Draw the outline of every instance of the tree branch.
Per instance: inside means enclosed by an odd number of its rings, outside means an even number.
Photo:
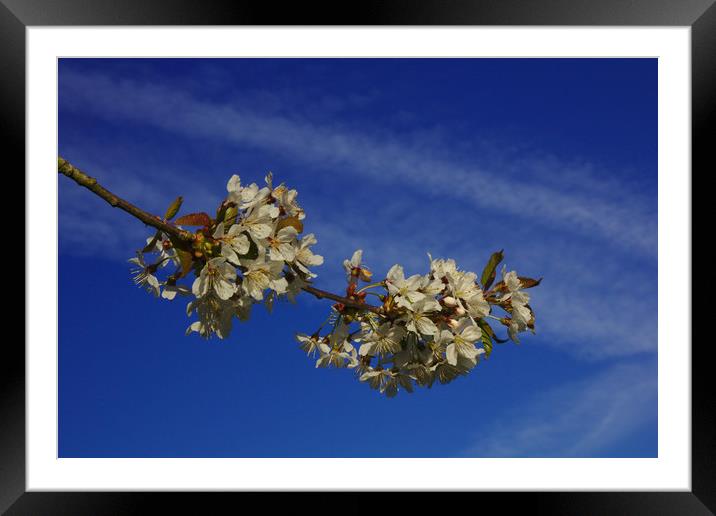
[[[143,210],[123,199],[117,196],[99,184],[96,179],[89,176],[72,165],[61,157],[58,157],[58,172],[72,179],[78,184],[88,189],[103,199],[113,207],[121,209],[143,222],[183,241],[192,241],[194,237],[192,233],[188,231],[182,230],[158,217]]]
[[[309,285],[302,287],[302,289],[320,299],[326,298],[340,303],[348,307],[369,311],[381,315],[385,315],[381,307],[360,303],[354,300],[336,295],[329,292],[318,289]]]
[[[192,241],[194,237],[193,233],[181,229],[155,215],[149,213],[114,194],[99,184],[96,179],[89,176],[72,165],[62,157],[58,157],[58,172],[68,177],[103,199],[113,207],[119,208],[133,216],[146,224],[184,241]],[[373,312],[380,315],[384,315],[382,308],[366,304],[316,288],[310,285],[305,285],[302,289],[320,299],[329,299],[349,307]]]

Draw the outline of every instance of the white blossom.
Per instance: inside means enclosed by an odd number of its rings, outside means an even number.
[[[142,252],[138,251],[137,250],[136,257],[129,259],[128,261],[136,265],[137,267],[131,271],[133,275],[133,280],[138,286],[142,286],[158,297],[160,294],[160,285],[158,280],[154,273],[156,270],[156,265],[148,265],[145,261]]]
[[[385,322],[379,326],[375,331],[370,324],[362,323],[363,330],[361,340],[363,343],[360,347],[358,352],[360,356],[372,355],[383,356],[391,353],[395,353],[401,350],[401,342],[406,333],[404,327]]]
[[[324,260],[322,256],[313,254],[309,246],[315,245],[318,242],[313,233],[304,236],[301,240],[296,242],[297,247],[294,256],[294,264],[298,269],[304,273],[310,278],[316,277],[316,274],[311,272],[308,267],[322,265]]]
[[[384,384],[390,376],[390,371],[383,369],[372,369],[362,374],[359,379],[363,382],[367,382],[370,387],[377,390],[382,390]]]
[[[280,276],[284,263],[279,261],[265,261],[262,256],[246,264],[247,269],[243,275],[242,289],[245,293],[258,301],[263,300],[264,290],[269,288],[280,294],[285,293],[288,286],[288,282],[285,278]]]
[[[402,266],[395,264],[388,272],[386,279],[386,283],[388,290],[395,298],[396,305],[407,308],[411,308],[412,304],[425,298],[425,294],[419,291],[422,283],[422,276],[417,274],[405,279]]]
[[[344,260],[343,265],[348,277],[349,281],[353,281],[355,278],[359,278],[364,281],[371,281],[372,273],[366,266],[362,265],[362,250],[358,249],[353,254],[351,260]]]
[[[222,242],[221,253],[224,257],[232,263],[238,265],[241,263],[239,255],[245,255],[250,250],[250,242],[248,237],[245,233],[246,230],[239,224],[234,224],[229,227],[228,232],[224,233],[224,223],[222,222],[217,227],[213,236]]]
[[[298,194],[295,189],[289,189],[282,184],[273,191],[273,195],[277,200],[279,205],[288,216],[297,218],[299,220],[303,220],[305,217],[305,211],[297,204],[296,199]]]
[[[468,318],[464,318],[454,331],[452,342],[446,346],[446,357],[449,364],[454,366],[458,364],[458,357],[462,357],[472,362],[474,362],[479,354],[484,353],[484,349],[479,349],[473,344],[481,338],[481,332],[480,328],[473,324]]]
[[[321,342],[318,349],[319,349],[320,356],[316,362],[316,368],[324,367],[328,367],[332,366],[338,368],[346,367],[346,361],[351,358],[350,354],[341,348],[335,348]]]
[[[161,232],[158,239],[153,236],[146,238],[146,245],[144,249],[143,248],[144,253],[157,253],[157,259],[158,267],[165,267],[169,264],[179,265],[179,261],[175,251],[171,247],[171,241]],[[151,248],[147,249],[152,242],[155,242]]]
[[[518,333],[525,331],[528,327],[529,322],[532,316],[530,309],[526,305],[512,299],[511,303],[512,317],[508,329],[508,335],[513,341],[519,343]]]
[[[358,279],[370,284],[372,273],[363,263],[363,251],[359,248],[343,265],[347,278],[346,294],[318,295],[334,301],[330,315],[315,334],[295,334],[299,346],[308,356],[316,358],[315,367],[350,368],[359,380],[389,397],[393,397],[401,390],[412,392],[415,385],[429,387],[436,381],[446,383],[473,370],[493,334],[488,323],[493,304],[510,315],[501,319],[510,338],[517,342],[519,333],[533,328],[534,317],[524,285],[515,271],[502,270],[502,282],[485,295],[474,272],[460,270],[453,259],[433,259],[429,253],[430,266],[427,273],[406,277],[401,264],[392,265],[383,281],[357,288]],[[239,175],[233,175],[227,183],[227,196],[216,211],[224,221],[212,221],[196,231],[193,239],[171,240],[162,231],[147,239],[143,251],[129,261],[136,266],[132,271],[134,282],[156,295],[171,301],[178,296],[193,296],[187,307],[187,315],[197,317],[186,330],[208,338],[215,335],[223,340],[230,335],[233,319],[248,320],[254,304],[262,302],[270,312],[277,301],[285,297],[294,302],[297,295],[309,286],[316,275],[310,268],[323,264],[323,257],[312,252],[311,247],[318,242],[313,232],[301,237],[305,213],[297,201],[298,192],[282,183],[274,188],[273,175],[269,171],[263,188],[254,183],[243,187]],[[493,254],[488,266],[493,267],[503,259],[501,252]],[[146,261],[145,255],[156,257],[152,264]],[[323,327],[331,327],[329,334],[321,335]],[[170,264],[177,266],[174,272],[165,271]],[[176,282],[183,280],[191,283],[191,288]],[[538,283],[530,279],[528,287]],[[207,231],[213,224],[211,237]]]
[[[394,397],[397,393],[400,386],[410,392],[413,392],[412,382],[409,375],[397,371],[393,371],[386,369],[372,369],[364,373],[359,377],[360,381],[367,382],[370,387],[379,391],[389,397]]]
[[[419,291],[427,296],[432,297],[436,296],[444,291],[445,287],[444,282],[440,279],[434,278],[429,274],[422,276],[419,288]]]
[[[294,260],[296,251],[293,245],[297,238],[297,230],[291,226],[287,226],[282,228],[272,236],[268,237],[269,259],[276,261],[282,261],[291,262]]]
[[[300,348],[309,356],[313,356],[319,351],[320,339],[315,335],[309,336],[304,334],[297,334],[296,339],[300,344]]]
[[[485,300],[484,295],[481,289],[478,289],[475,295],[465,299],[465,303],[468,314],[475,319],[481,319],[490,313],[490,304]]]
[[[190,289],[182,285],[164,285],[162,292],[161,297],[168,300],[174,300],[177,294],[184,296],[189,295],[192,293]]]
[[[431,255],[427,254],[430,260],[430,269],[431,273],[435,278],[440,279],[444,278],[449,274],[457,272],[456,262],[452,259],[433,259]]]
[[[236,269],[223,257],[217,257],[208,261],[192,285],[192,293],[197,297],[203,297],[213,290],[220,299],[226,300],[233,296],[236,291]]]
[[[447,273],[446,276],[448,280],[448,291],[453,298],[456,299],[458,307],[465,308],[462,301],[471,298],[479,293],[480,290],[476,283],[477,274],[470,272],[453,271]]]
[[[354,269],[361,267],[362,255],[362,250],[358,248],[353,254],[350,260],[344,260],[343,265],[346,272],[349,278],[349,280]]]
[[[529,295],[522,290],[522,284],[515,270],[507,273],[504,267],[502,273],[503,275],[503,281],[508,292],[500,298],[503,300],[511,299],[512,303],[525,304],[529,303]]]
[[[246,210],[264,202],[270,194],[270,189],[266,187],[260,189],[255,183],[245,187],[241,187],[240,177],[234,174],[229,180],[227,184],[227,188],[228,194],[227,201],[235,203],[241,210]]]
[[[223,339],[229,336],[232,326],[232,318],[234,314],[234,303],[222,300],[212,294],[198,298],[188,304],[187,309],[187,315],[191,315],[195,311],[200,319],[192,323],[187,329],[186,333],[189,334],[195,332],[199,333],[202,337],[209,338],[212,334],[216,334],[219,338]]]
[[[439,331],[434,322],[429,318],[429,313],[441,310],[438,302],[434,300],[423,298],[413,304],[405,315],[400,319],[406,321],[406,328],[410,331],[425,335],[434,335]]]
[[[279,212],[278,208],[272,205],[266,204],[250,209],[247,216],[241,222],[242,229],[247,231],[255,242],[259,244],[271,235],[274,225],[274,221],[278,218]]]
[[[509,299],[511,308],[512,317],[508,329],[508,335],[514,341],[519,343],[518,333],[526,330],[531,319],[532,315],[531,310],[526,306],[530,299],[528,294],[522,290],[522,284],[516,272],[512,271],[508,272],[503,267],[503,282],[508,292],[502,296],[500,300],[504,301]]]

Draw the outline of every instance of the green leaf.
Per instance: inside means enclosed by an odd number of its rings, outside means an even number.
[[[485,350],[485,357],[489,357],[492,351],[493,347],[492,339],[491,338],[486,332],[482,332],[481,340],[482,340],[483,347]]]
[[[178,212],[183,202],[183,196],[178,196],[167,209],[164,216],[164,220],[171,220]]]
[[[176,220],[176,224],[186,226],[202,226],[207,227],[211,225],[212,221],[209,215],[203,212],[198,213],[193,213],[185,215]]]
[[[501,339],[497,337],[494,331],[490,325],[483,319],[476,320],[483,333],[488,335],[492,339],[499,343],[505,343],[509,339]]]
[[[185,276],[192,270],[193,260],[192,253],[181,249],[176,249],[176,252],[181,264],[181,272],[177,279]]]
[[[503,250],[493,253],[490,257],[487,264],[484,269],[481,276],[481,281],[483,289],[487,290],[493,282],[496,276],[496,269],[499,264],[503,259]]]

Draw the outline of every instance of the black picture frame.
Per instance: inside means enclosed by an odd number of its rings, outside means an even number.
[[[716,140],[716,0],[603,0],[599,2],[580,0],[510,0],[478,1],[458,0],[408,1],[363,0],[350,9],[338,1],[327,7],[317,4],[289,3],[279,9],[269,3],[245,2],[199,2],[187,0],[93,0],[0,0],[0,105],[5,163],[14,170],[25,170],[25,31],[28,26],[126,25],[521,25],[690,26],[692,39],[692,170],[716,170],[712,148]],[[712,397],[714,382],[705,340],[694,345],[690,328],[684,328],[684,336],[692,341],[692,492],[583,492],[477,493],[480,509],[485,502],[498,503],[502,511],[523,508],[546,514],[713,514],[716,510],[716,412]],[[183,510],[205,514],[239,493],[135,493],[25,492],[25,351],[20,339],[6,339],[0,366],[0,508],[10,514],[118,514],[153,511],[150,507],[169,502],[169,497],[177,497]],[[423,497],[412,498],[422,504]]]

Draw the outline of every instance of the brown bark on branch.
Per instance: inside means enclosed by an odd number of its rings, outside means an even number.
[[[153,227],[179,239],[185,241],[191,241],[194,235],[188,231],[182,230],[158,217],[145,211],[117,196],[99,184],[96,179],[89,176],[72,165],[61,157],[58,157],[58,172],[72,179],[78,184],[88,189],[103,199],[113,207],[121,209],[148,225]]]
[[[113,207],[119,208],[133,216],[146,224],[184,241],[191,241],[194,237],[193,233],[181,229],[157,216],[147,212],[114,194],[99,184],[96,179],[89,176],[75,167],[63,158],[58,156],[58,172],[68,177],[103,199]],[[383,315],[382,308],[366,304],[316,288],[310,285],[305,285],[302,289],[320,299],[329,299],[342,304],[347,307],[364,310]]]
[[[369,311],[380,315],[384,315],[382,308],[358,302],[354,300],[336,295],[329,292],[318,289],[309,285],[302,287],[302,289],[320,299],[326,298],[340,303],[348,307]]]

